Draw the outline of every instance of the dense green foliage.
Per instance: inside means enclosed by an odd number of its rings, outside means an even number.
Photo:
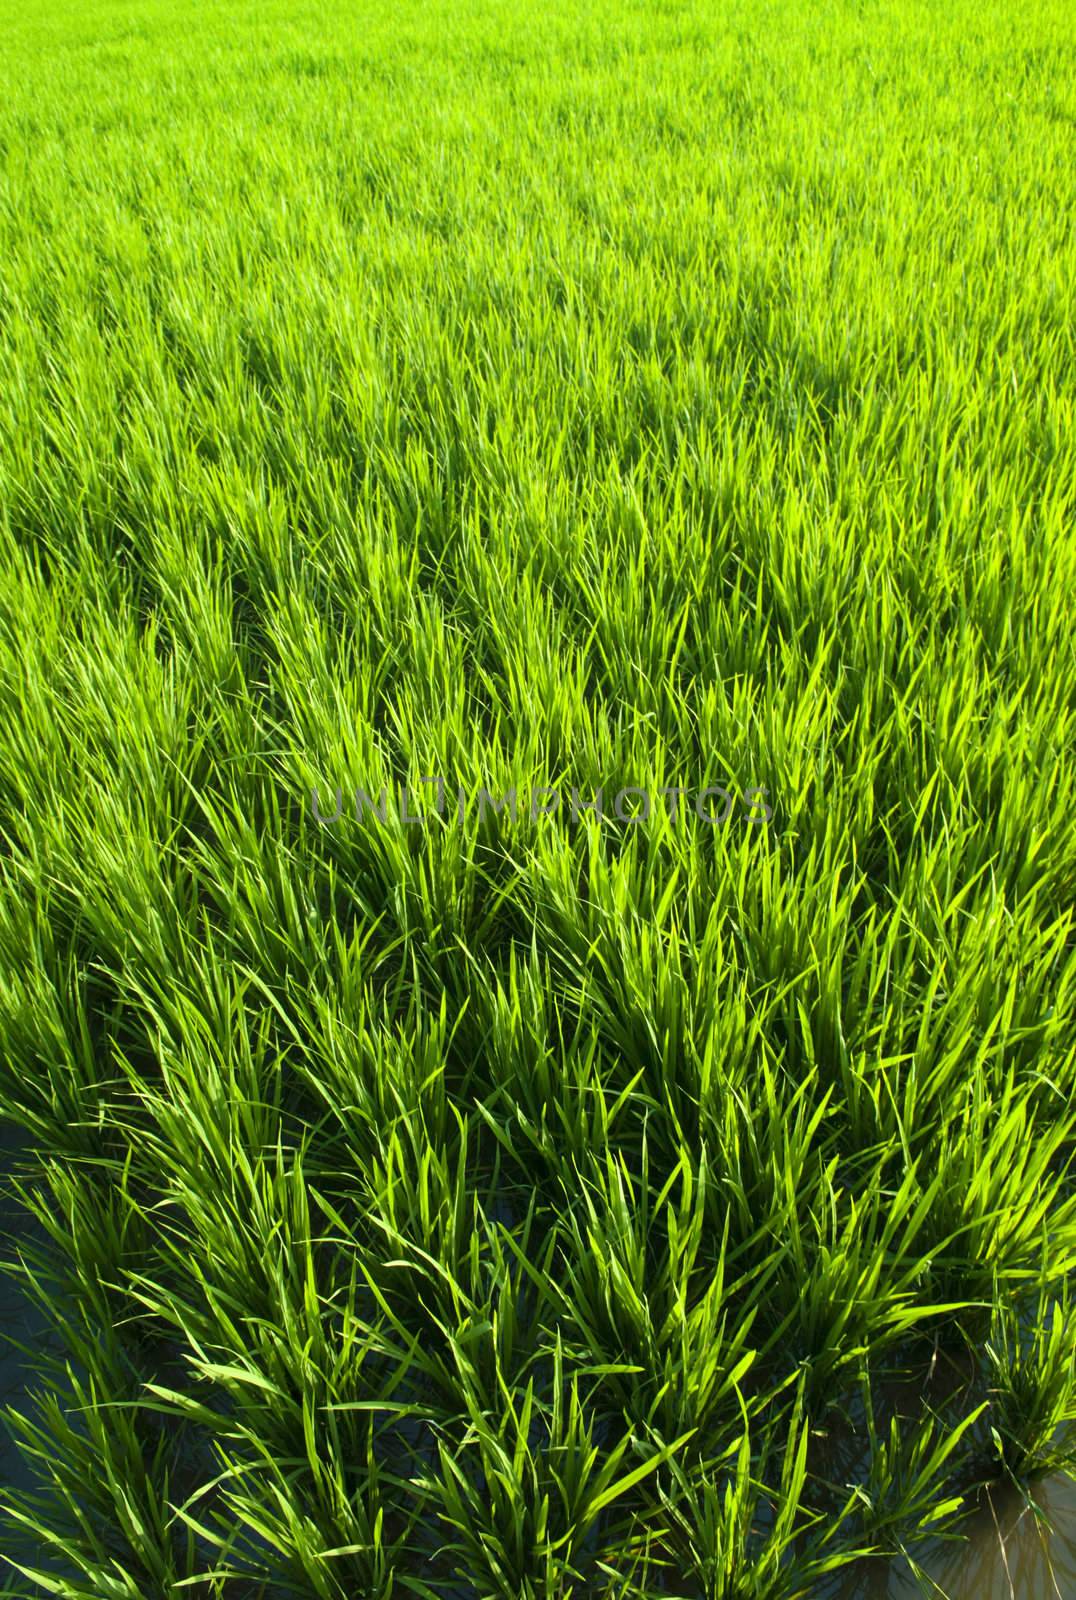
[[[47,1304],[68,1356],[39,1368],[36,1411],[15,1426],[42,1475],[37,1499],[6,1495],[10,1594],[49,1557],[66,1600],[156,1600],[162,1596],[777,1597],[823,1593],[828,1568],[945,1526],[981,1482],[1065,1463],[1076,1398],[1069,1300],[1076,1241],[1076,682],[1070,598],[1075,592],[1076,22],[1062,1],[529,5],[459,0],[401,7],[0,0],[0,1108],[37,1150],[20,1185],[55,1244],[13,1268]],[[316,820],[311,797],[408,782],[430,813],[435,774],[448,785],[443,816]],[[705,822],[690,802],[706,786],[767,789],[771,820]],[[623,785],[690,792],[635,823],[611,813]],[[454,809],[458,786],[520,792],[519,815]],[[566,797],[602,787],[607,815],[573,817]],[[532,817],[524,797],[546,785],[565,797],[555,815]]]

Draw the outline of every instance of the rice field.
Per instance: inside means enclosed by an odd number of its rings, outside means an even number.
[[[2,1593],[79,1600],[646,1600],[817,1600],[981,1518],[985,1492],[1076,1470],[1076,335],[1076,15],[1060,0],[816,0],[523,0],[321,4],[313,0],[0,0],[0,1121],[25,1146],[6,1185],[27,1223],[7,1244],[7,1276],[51,1332],[21,1351],[29,1399],[3,1411],[31,1483],[0,1487]]]

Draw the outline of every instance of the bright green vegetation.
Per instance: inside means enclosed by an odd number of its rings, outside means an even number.
[[[1076,425],[1076,22],[1064,0],[702,5],[467,0],[386,7],[0,0],[0,1108],[34,1145],[21,1187],[55,1244],[23,1262],[68,1352],[40,1370],[21,1437],[41,1479],[35,1500],[7,1495],[10,1594],[48,1559],[66,1600],[210,1596],[782,1597],[824,1594],[828,1567],[944,1529],[982,1483],[1072,1460],[1076,1113]],[[646,823],[570,818],[569,794],[766,786],[773,820],[716,826],[659,802]],[[314,819],[310,795],[408,781],[429,812],[434,773],[447,779],[449,809],[424,825]],[[521,814],[454,815],[456,785],[520,790]],[[531,819],[522,798],[546,784],[566,797],[557,816]]]

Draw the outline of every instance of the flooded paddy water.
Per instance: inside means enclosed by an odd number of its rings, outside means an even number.
[[[919,1600],[919,1596],[950,1600],[1076,1600],[1076,1482],[1061,1474],[1036,1483],[1027,1496],[1013,1487],[993,1486],[965,1526],[966,1541],[946,1543],[918,1560],[923,1576],[916,1579],[906,1561],[864,1564],[848,1570],[827,1593],[826,1600]]]

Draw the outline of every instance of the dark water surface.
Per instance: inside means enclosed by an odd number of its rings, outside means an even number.
[[[918,1600],[922,1596],[950,1600],[1076,1600],[1076,1482],[1062,1474],[1039,1481],[1026,1495],[1012,1487],[994,1486],[964,1527],[968,1542],[952,1542],[918,1558],[924,1577],[916,1579],[906,1562],[872,1563],[849,1569],[827,1594],[827,1600]]]
[[[39,1386],[38,1375],[30,1368],[31,1352],[42,1355],[50,1348],[58,1352],[62,1347],[42,1311],[23,1292],[7,1273],[0,1274],[0,1407],[13,1407],[36,1421],[34,1405],[28,1402],[30,1392]],[[0,1120],[0,1257],[6,1262],[16,1258],[20,1243],[38,1248],[47,1241],[45,1231],[10,1190],[10,1180],[28,1146],[24,1137],[11,1123]],[[0,1487],[33,1493],[38,1485],[4,1418],[0,1418]],[[47,1592],[31,1584],[4,1561],[0,1563],[0,1593],[43,1597]],[[5,1547],[5,1555],[59,1573],[59,1566],[48,1552],[36,1550],[26,1543],[16,1550]]]

